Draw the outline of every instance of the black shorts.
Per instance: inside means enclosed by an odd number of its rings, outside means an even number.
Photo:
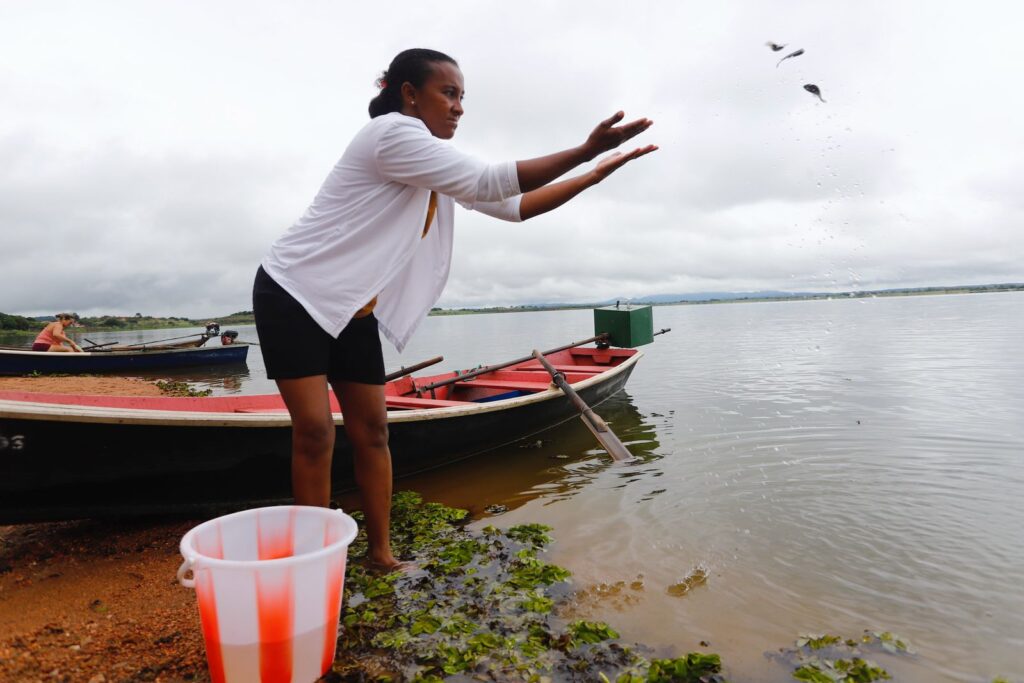
[[[257,272],[253,290],[253,308],[257,332],[268,379],[292,379],[325,374],[329,381],[348,381],[383,386],[385,376],[382,350],[377,321],[373,313],[363,318],[353,319],[342,331],[337,339],[333,338],[314,321],[301,304],[278,284],[260,267]]]

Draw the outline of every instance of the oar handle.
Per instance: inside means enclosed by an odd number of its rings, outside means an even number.
[[[484,374],[530,360],[534,356],[528,355],[514,360],[479,368],[475,370],[463,373],[457,373],[452,377],[423,386],[417,387],[417,392],[426,392],[450,384],[463,381]],[[544,354],[551,354],[593,342],[600,342],[606,340],[608,336],[605,332],[592,337],[545,351]]]
[[[403,367],[396,371],[385,376],[385,382],[389,382],[427,367],[434,365],[443,361],[445,357],[441,356],[438,356],[433,358],[420,362],[408,367]]]
[[[92,345],[85,351],[90,351],[94,349],[119,344],[119,341],[110,342],[102,344],[99,344],[87,338],[82,339]]]

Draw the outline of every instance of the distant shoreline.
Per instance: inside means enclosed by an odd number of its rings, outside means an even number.
[[[908,288],[837,292],[803,293],[759,296],[755,293],[747,296],[741,294],[731,297],[696,299],[683,298],[665,301],[640,298],[624,301],[632,305],[668,306],[822,300],[942,295],[1024,291],[1024,282],[988,285]],[[170,317],[158,318],[147,316],[94,316],[83,320],[116,319],[120,325],[86,325],[72,330],[76,336],[101,332],[125,332],[161,329],[174,330],[197,327],[196,336],[201,333],[207,322],[216,322],[224,328],[231,325],[253,325],[254,320],[250,312],[240,312],[228,316],[192,319]],[[532,312],[587,309],[611,305],[613,301],[555,304],[538,304],[477,308],[432,309],[428,315],[437,316]],[[0,329],[0,334],[16,336],[34,336],[46,323],[32,320],[39,325],[34,329]]]
[[[739,296],[724,298],[686,299],[658,301],[643,298],[622,300],[631,305],[643,305],[664,306],[797,301],[940,295],[1024,291],[1024,283],[966,286],[909,288],[839,292],[803,293],[763,296]],[[526,312],[586,309],[614,305],[610,301],[576,304],[543,304],[500,307],[448,309],[433,309],[429,315],[459,315],[489,313]]]

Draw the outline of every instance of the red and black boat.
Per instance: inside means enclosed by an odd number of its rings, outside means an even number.
[[[188,398],[67,395],[4,391],[0,392],[0,523],[126,514],[194,511],[247,506],[285,500],[290,496],[290,419],[279,395]],[[553,383],[547,370],[535,358],[524,358],[515,363],[472,371],[401,377],[385,384],[394,475],[400,478],[507,445],[578,416],[577,409]],[[622,389],[642,354],[635,349],[570,345],[545,356],[586,403],[596,406]],[[354,488],[351,448],[341,428],[336,441],[332,477],[334,491]],[[336,425],[344,426],[344,406],[332,405]]]

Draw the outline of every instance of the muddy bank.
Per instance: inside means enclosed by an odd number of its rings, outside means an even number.
[[[198,521],[148,519],[131,521],[83,521],[0,527],[0,680],[9,681],[204,681],[208,679],[194,593],[176,584],[175,574],[181,558],[176,547],[181,536]]]
[[[177,546],[182,535],[200,520],[149,519],[80,521],[0,527],[0,681],[66,681],[99,683],[137,681],[209,681],[194,593],[176,584],[175,575],[181,560]],[[162,396],[169,394],[150,380],[115,376],[44,376],[36,377],[0,377],[0,390],[101,395]]]
[[[161,396],[165,394],[153,381],[130,377],[112,376],[76,376],[5,377],[0,377],[0,391],[20,391],[46,393],[139,396]]]

